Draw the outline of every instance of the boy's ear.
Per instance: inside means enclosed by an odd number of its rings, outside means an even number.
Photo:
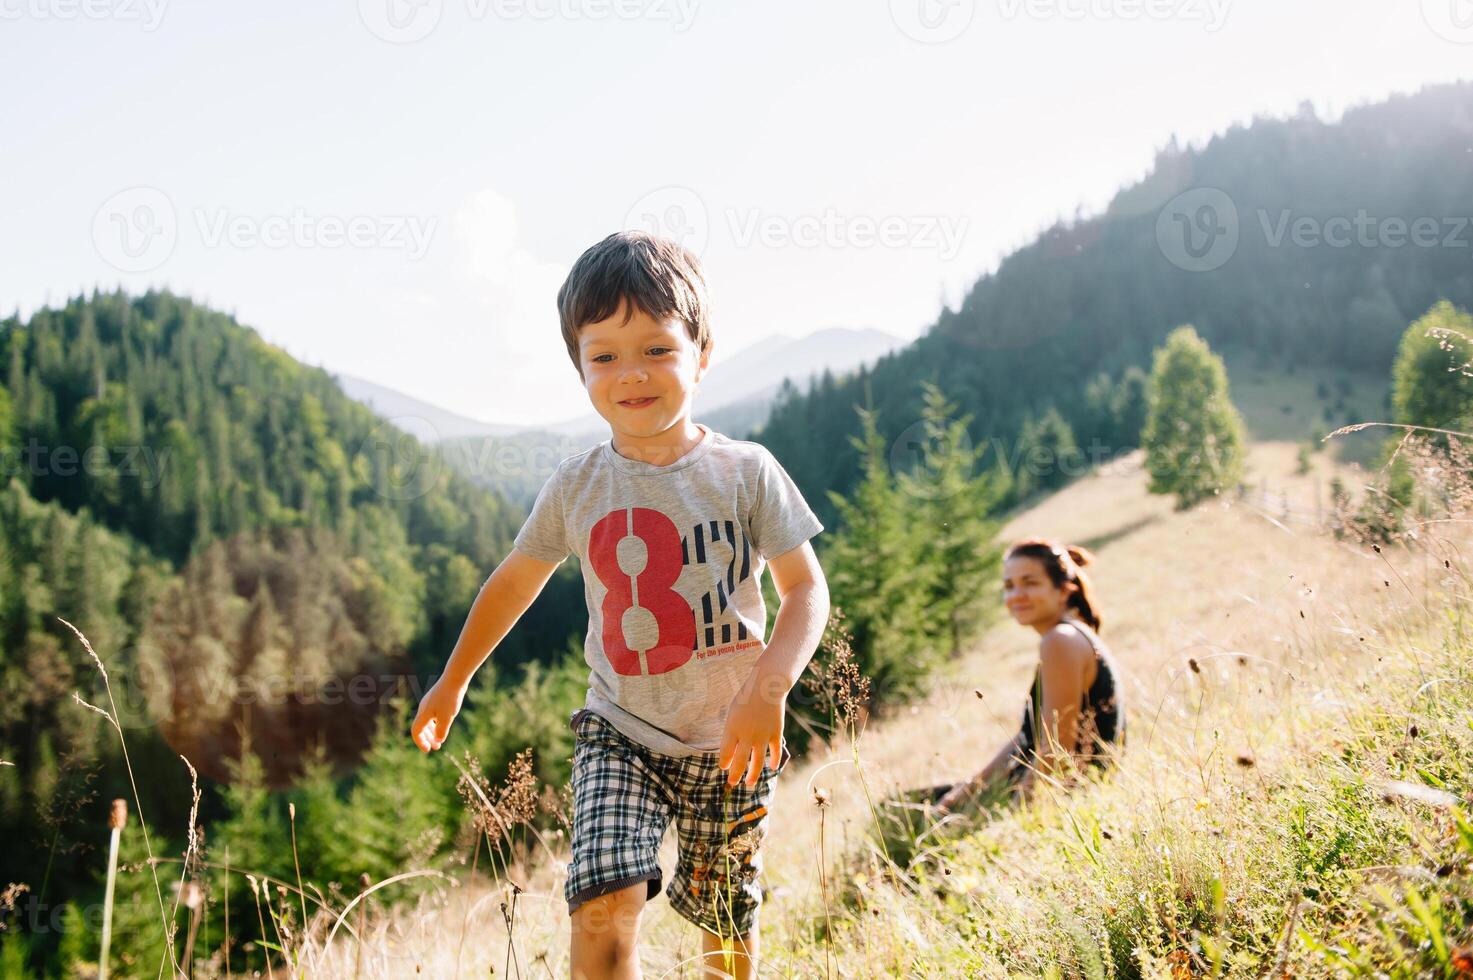
[[[714,338],[709,338],[707,344],[706,349],[701,353],[698,362],[698,368],[695,379],[697,383],[703,378],[709,367],[709,363],[711,352],[714,347]]]

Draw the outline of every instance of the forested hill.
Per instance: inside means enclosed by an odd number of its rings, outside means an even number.
[[[1165,147],[1144,180],[1118,192],[1103,215],[1057,224],[975,283],[958,310],[946,310],[916,343],[855,375],[783,393],[767,425],[754,435],[780,458],[827,524],[836,514],[824,491],[848,492],[858,475],[858,455],[846,438],[861,431],[854,406],[867,404],[866,385],[883,434],[892,441],[921,418],[921,380],[932,379],[973,418],[970,431],[976,444],[998,444],[1014,458],[1028,422],[1056,406],[1080,447],[1126,448],[1136,437],[1119,416],[1127,367],[1149,367],[1150,353],[1175,326],[1190,323],[1217,349],[1255,351],[1267,366],[1320,365],[1385,375],[1405,326],[1442,297],[1466,308],[1473,298],[1473,82],[1439,86],[1348,111],[1336,122],[1321,121],[1307,107],[1288,119],[1260,119],[1217,136],[1200,148]]]
[[[479,587],[509,549],[524,512],[452,472],[438,457],[346,396],[327,372],[300,364],[230,317],[164,292],[131,297],[119,293],[87,297],[0,324],[0,514],[0,688],[0,755],[33,776],[69,756],[83,765],[94,753],[92,726],[75,725],[67,691],[90,688],[91,665],[58,616],[75,623],[138,689],[131,692],[141,728],[156,731],[209,775],[222,777],[246,727],[275,781],[286,779],[305,746],[321,740],[339,762],[364,748],[387,690],[409,673],[438,673]],[[497,656],[506,664],[560,653],[572,632],[560,610],[577,607],[578,583],[561,574]],[[337,703],[265,690],[283,679],[307,693],[357,680],[360,692]],[[0,785],[0,814],[47,808],[42,800],[24,800],[37,786]]]

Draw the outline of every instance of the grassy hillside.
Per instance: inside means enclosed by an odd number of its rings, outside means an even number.
[[[1322,228],[1363,213],[1378,217],[1464,214],[1473,189],[1473,171],[1462,163],[1473,132],[1473,84],[1461,81],[1350,109],[1333,121],[1306,111],[1231,127],[1200,146],[1163,146],[1147,176],[1118,192],[1104,212],[1058,222],[974,283],[956,309],[945,309],[914,343],[859,375],[779,401],[757,436],[785,466],[826,524],[836,514],[823,491],[849,492],[859,477],[859,458],[845,438],[860,431],[854,405],[873,403],[883,435],[894,441],[920,418],[922,380],[934,381],[974,419],[969,430],[974,443],[1015,442],[1025,422],[1057,407],[1082,447],[1096,440],[1113,449],[1135,448],[1135,433],[1119,433],[1114,419],[1081,394],[1102,375],[1119,386],[1130,367],[1149,367],[1151,352],[1177,326],[1190,323],[1217,351],[1248,350],[1280,372],[1316,368],[1333,384],[1339,372],[1366,372],[1385,378],[1405,326],[1443,298],[1465,307],[1473,302],[1473,273],[1462,248],[1401,248],[1381,235],[1342,249],[1311,237],[1281,238],[1271,231],[1286,219]],[[1188,217],[1209,215],[1234,234],[1210,239],[1223,247],[1210,261],[1195,265],[1181,232]],[[1337,399],[1336,420],[1382,418],[1379,405]],[[1209,247],[1205,238],[1193,238],[1192,249]]]
[[[766,867],[770,888],[762,938],[768,976],[1035,976],[1145,976],[1257,976],[1277,966],[1299,977],[1355,972],[1356,958],[1418,976],[1471,939],[1453,901],[1468,915],[1473,834],[1448,803],[1468,793],[1473,747],[1468,569],[1432,560],[1430,548],[1376,552],[1339,541],[1315,522],[1316,500],[1335,473],[1356,487],[1366,474],[1319,453],[1309,474],[1298,475],[1294,443],[1258,443],[1250,456],[1250,482],[1270,491],[1175,513],[1169,499],[1146,495],[1138,453],[1067,488],[1012,520],[1006,537],[1040,531],[1095,548],[1106,638],[1124,666],[1130,745],[1116,777],[1066,796],[1047,789],[1033,808],[1000,815],[979,829],[906,841],[892,819],[907,813],[883,798],[973,771],[1016,726],[1035,651],[1034,635],[1006,621],[970,650],[926,701],[870,724],[860,737],[791,764],[779,786]],[[418,967],[435,976],[503,970],[507,959],[504,887],[482,881],[379,920],[362,955],[363,976],[396,976]],[[564,846],[551,840],[556,859],[516,869],[515,953],[523,972],[565,974],[569,920],[561,896]],[[645,909],[644,965],[650,976],[696,975],[686,960],[697,951],[692,930],[659,898]],[[878,802],[890,846],[909,879],[900,885],[879,856],[869,799]],[[331,976],[354,973],[355,944],[339,941],[324,965]],[[674,861],[673,833],[661,859],[668,872]],[[815,859],[827,868],[827,902]]]
[[[1242,414],[1252,436],[1259,441],[1290,441],[1307,438],[1317,430],[1323,434],[1343,424],[1373,418],[1389,416],[1389,383],[1384,375],[1306,365],[1289,374],[1280,366],[1264,367],[1251,355],[1228,350],[1223,356],[1229,375],[1234,401]]]

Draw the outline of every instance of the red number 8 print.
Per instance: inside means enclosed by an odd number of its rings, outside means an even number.
[[[637,604],[653,615],[658,629],[656,645],[645,654],[650,676],[679,668],[691,658],[696,636],[694,615],[687,600],[672,588],[683,569],[680,532],[663,512],[639,507],[612,511],[597,522],[590,532],[588,553],[590,565],[607,592],[602,604],[602,640],[606,656],[617,674],[642,675],[640,652],[627,647],[623,626],[623,615]],[[628,575],[619,564],[616,548],[620,540],[632,534],[645,544],[647,558],[644,568],[636,575]]]

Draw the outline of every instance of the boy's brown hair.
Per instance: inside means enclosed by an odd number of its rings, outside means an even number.
[[[658,321],[674,316],[683,321],[699,352],[705,352],[711,341],[708,292],[698,258],[675,241],[636,230],[626,230],[612,234],[586,250],[574,264],[557,295],[562,336],[573,363],[582,378],[578,331],[582,326],[613,316],[623,298],[630,303],[625,322],[636,307]]]

